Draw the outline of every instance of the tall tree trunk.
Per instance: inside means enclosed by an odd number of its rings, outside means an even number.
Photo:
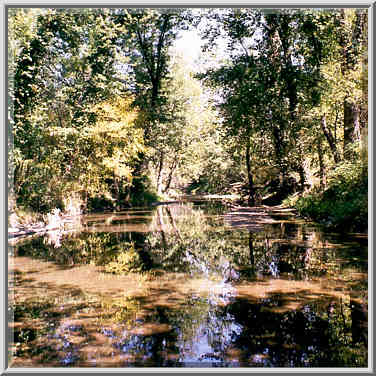
[[[352,136],[352,140],[355,142],[361,142],[361,132],[360,113],[360,106],[354,105],[353,111],[354,119],[353,117],[354,127],[354,131]]]
[[[170,168],[169,176],[168,177],[167,182],[163,191],[164,193],[167,192],[170,187],[172,179],[173,174],[177,166],[177,157],[175,157]]]
[[[163,49],[166,42],[166,34],[170,20],[171,15],[167,14],[161,14],[162,21],[160,27],[160,33],[157,45],[156,46],[148,44],[145,37],[145,30],[143,30],[137,26],[136,29],[136,34],[139,51],[142,57],[148,76],[151,89],[150,102],[148,102],[145,109],[149,114],[148,118],[145,122],[144,129],[144,142],[146,146],[150,146],[152,137],[151,133],[152,129],[155,125],[157,118],[156,110],[158,105],[158,100],[160,96],[161,81],[162,81],[166,64],[166,60],[163,55],[164,53]],[[149,161],[145,159],[145,152],[139,152],[139,161],[136,166],[134,172],[136,176],[141,178],[142,173],[147,169]]]
[[[333,136],[330,130],[327,126],[326,121],[326,116],[324,113],[321,118],[321,127],[325,136],[327,140],[331,150],[333,154],[334,159],[337,164],[340,162],[340,159],[336,144],[334,140]]]
[[[164,152],[160,152],[159,165],[158,169],[157,186],[157,190],[159,196],[162,192],[163,176],[162,174],[164,161]]]
[[[248,181],[249,193],[248,202],[249,206],[254,206],[255,204],[255,198],[253,182],[253,176],[251,170],[250,150],[250,142],[249,137],[247,137],[246,150],[246,159],[247,173]]]
[[[325,189],[326,185],[326,169],[323,158],[323,154],[322,149],[320,143],[318,140],[317,149],[319,161],[320,175],[320,187],[322,190]]]
[[[300,191],[302,192],[304,191],[305,183],[305,173],[303,165],[302,167],[302,162],[300,161],[298,169],[298,171],[300,179]]]
[[[120,210],[120,186],[119,179],[114,173],[114,183],[113,188],[114,186],[114,192],[116,196],[115,205],[115,210],[118,211]]]
[[[283,137],[283,133],[284,125],[279,127],[275,125],[273,131],[273,138],[275,150],[276,158],[276,162],[278,166],[279,170],[279,188],[280,192],[284,192],[286,188],[287,183],[288,167],[284,160],[285,152],[285,143]]]
[[[303,164],[303,160],[302,156],[304,155],[302,150],[301,147],[300,143],[297,143],[297,148],[299,161],[298,168],[297,168],[300,179],[300,189],[303,193],[306,180],[305,172]]]
[[[352,157],[352,153],[348,150],[348,146],[357,141],[360,141],[360,133],[359,112],[359,108],[356,104],[347,102],[345,99],[344,106],[344,142],[343,146],[344,152],[344,156],[347,160]]]
[[[363,45],[365,41],[364,35],[366,31],[366,13],[362,11],[356,11],[354,22],[350,25],[347,25],[348,22],[345,16],[345,10],[342,8],[340,15],[340,21],[342,28],[339,43],[342,50],[341,72],[344,76],[350,71],[356,70],[357,58],[363,49]],[[358,104],[352,102],[350,98],[345,98],[343,105],[344,115],[343,121],[344,131],[344,140],[343,147],[345,160],[353,157],[352,153],[349,150],[349,145],[360,139],[359,108]],[[346,31],[350,28],[351,26],[351,31]]]

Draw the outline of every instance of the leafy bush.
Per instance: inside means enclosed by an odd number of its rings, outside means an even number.
[[[307,195],[299,198],[294,205],[300,214],[327,225],[338,230],[353,230],[362,231],[367,230],[368,222],[368,186],[367,167],[358,163],[345,162],[338,166],[333,172],[330,177],[329,186],[324,192],[314,191]]]

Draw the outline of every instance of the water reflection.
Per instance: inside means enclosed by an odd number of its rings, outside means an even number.
[[[241,367],[257,366],[276,367],[330,367],[362,365],[366,360],[364,349],[359,342],[349,346],[353,342],[348,327],[351,323],[350,306],[344,301],[332,301],[329,305],[306,304],[298,311],[274,312],[273,308],[281,304],[277,295],[268,299],[252,303],[247,299],[234,298],[231,303],[220,305],[213,303],[210,299],[192,298],[177,311],[156,305],[154,312],[142,320],[135,321],[131,328],[124,326],[102,326],[97,328],[98,333],[87,333],[83,325],[62,325],[50,335],[55,341],[55,348],[59,355],[61,365],[89,366],[94,363],[103,366],[147,366],[170,367],[175,366],[198,367],[202,366]],[[93,351],[93,334],[98,338],[98,334],[102,336],[98,340],[101,346],[97,352]],[[107,357],[118,360],[114,365]],[[85,338],[81,342],[77,344],[77,338]],[[321,309],[326,313],[320,314]]]
[[[212,205],[208,211],[201,202],[160,206],[150,210],[138,210],[106,215],[93,215],[82,218],[79,231],[62,232],[21,242],[12,250],[10,283],[12,295],[10,301],[14,314],[12,351],[14,366],[139,367],[358,367],[367,365],[367,247],[353,238],[342,242],[338,235],[323,233],[311,225],[296,221],[284,212],[272,217],[272,222],[259,212],[241,212],[241,217],[225,216],[218,205]],[[252,215],[256,225],[242,226],[248,215]],[[131,258],[132,254],[137,255],[137,263]]]

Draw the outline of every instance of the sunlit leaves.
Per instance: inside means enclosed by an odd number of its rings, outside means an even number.
[[[124,250],[116,256],[115,260],[110,262],[105,266],[105,270],[110,273],[120,274],[118,275],[126,274],[130,272],[139,272],[143,269],[143,264],[139,254],[134,248],[134,244],[130,244],[129,248]]]
[[[214,10],[207,12],[206,21],[202,35],[207,42],[206,49],[212,50],[216,37],[227,42],[227,60],[218,58],[219,66],[212,67],[200,77],[209,85],[217,90],[217,105],[224,120],[221,124],[226,127],[228,136],[242,138],[241,145],[245,145],[251,137],[254,163],[264,170],[269,166],[277,165],[282,175],[299,175],[302,185],[306,176],[313,174],[308,164],[316,164],[317,143],[322,144],[323,135],[320,126],[320,117],[324,114],[337,143],[343,140],[344,111],[343,103],[353,106],[361,105],[360,126],[364,127],[365,89],[366,84],[365,75],[366,69],[359,69],[365,57],[360,54],[364,51],[364,11],[345,9],[343,18],[339,11],[285,9],[276,11],[264,11],[249,9],[229,9],[224,11]],[[266,155],[262,151],[270,149],[270,144],[275,151]],[[348,59],[352,69],[343,69]],[[260,148],[260,142],[268,147]],[[328,161],[324,153],[325,161],[324,168]],[[310,151],[303,156],[302,151]]]
[[[88,132],[96,151],[95,156],[95,161],[93,160],[93,168],[99,166],[97,173],[108,177],[114,174],[119,177],[124,178],[130,183],[132,176],[132,164],[140,151],[144,151],[143,144],[143,133],[141,129],[136,129],[133,123],[138,113],[130,107],[132,101],[129,99],[118,98],[111,102],[106,102],[96,105],[94,109],[97,115],[97,121],[94,126],[89,128]]]
[[[124,106],[119,105],[120,111],[117,115],[117,127],[105,121],[97,124],[97,118],[102,113],[95,105],[120,93],[120,87],[114,73],[114,66],[116,55],[114,26],[107,10],[71,9],[49,9],[42,12],[28,12],[32,17],[31,22],[28,17],[23,22],[30,30],[28,39],[16,32],[11,35],[10,44],[14,41],[23,43],[23,48],[17,51],[15,65],[14,118],[13,135],[15,148],[23,154],[25,159],[34,160],[35,164],[28,177],[29,182],[22,180],[16,169],[15,180],[16,191],[20,194],[19,199],[37,210],[47,210],[50,204],[42,202],[52,200],[56,206],[70,191],[79,192],[84,196],[95,194],[106,188],[103,184],[105,179],[115,174],[129,182],[131,178],[130,160],[136,155],[142,142],[142,134],[138,131],[132,132],[131,127],[136,113],[130,109],[127,115]],[[37,190],[41,200],[39,204],[34,200],[29,200],[27,196],[33,196],[33,187],[43,187],[43,193]],[[50,178],[36,172],[35,167],[42,164],[50,171]],[[95,128],[104,127],[100,141],[94,137]],[[19,25],[18,12],[10,18],[11,25]]]

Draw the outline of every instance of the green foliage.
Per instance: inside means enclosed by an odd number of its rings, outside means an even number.
[[[132,90],[136,95],[136,104],[141,108],[144,122],[142,126],[144,130],[146,146],[153,145],[153,132],[160,122],[164,122],[164,112],[162,107],[166,100],[166,94],[163,89],[163,81],[168,78],[169,49],[175,40],[179,31],[188,28],[189,10],[143,9],[116,9],[111,15],[114,22],[119,31],[117,43],[122,47],[120,54],[128,60],[127,68],[131,73],[133,84]]]
[[[319,174],[321,190],[328,183],[332,198],[341,203],[330,222],[348,222],[354,214],[364,228],[366,197],[356,189],[352,190],[357,184],[351,181],[356,164],[338,164],[342,155],[359,156],[359,147],[363,155],[367,153],[365,141],[367,129],[366,110],[367,106],[366,85],[366,21],[364,11],[347,9],[342,11],[291,10],[269,11],[247,9],[229,9],[222,12],[215,10],[208,11],[205,17],[209,21],[202,34],[206,42],[204,50],[213,51],[221,38],[226,37],[222,47],[226,49],[226,56],[217,59],[215,65],[199,76],[218,93],[216,104],[223,119],[222,125],[228,138],[236,141],[239,148],[250,144],[250,174],[262,185],[279,173],[282,193],[289,176],[300,180],[299,188],[302,192],[307,181],[311,187],[319,186],[316,178]],[[330,201],[318,199],[318,194],[300,200],[297,205],[308,213],[311,209],[320,217],[331,214]],[[273,175],[264,174],[268,169]],[[331,183],[334,178],[338,183]]]
[[[131,198],[130,203],[134,206],[151,206],[149,205],[157,201],[158,201],[158,195],[155,191],[155,189],[152,185],[150,180],[147,176],[143,175],[140,177],[134,177],[133,182],[130,192]]]
[[[38,222],[42,222],[43,218],[43,217],[40,213],[36,213],[28,209],[21,206],[19,206],[14,208],[14,211],[9,218],[9,223],[10,227],[18,227],[16,226],[20,224],[23,225],[27,225],[34,224]]]
[[[318,45],[321,41],[320,26],[325,26],[326,18],[319,13],[308,11],[283,10],[276,12],[267,12],[251,9],[230,9],[220,13],[213,11],[208,17],[217,27],[206,27],[203,36],[208,41],[206,48],[212,49],[216,39],[223,33],[226,37],[226,59],[220,62],[219,68],[209,68],[201,77],[208,85],[217,90],[218,95],[217,106],[223,119],[222,125],[228,138],[251,154],[247,167],[249,180],[260,176],[262,170],[276,167],[283,178],[281,189],[289,174],[299,173],[302,186],[304,182],[304,170],[299,133],[304,123],[301,118],[312,106],[317,105],[320,95],[317,88],[320,77],[320,65],[323,58],[322,48]]]
[[[116,260],[108,263],[105,267],[106,272],[122,275],[120,274],[126,274],[130,272],[138,272],[142,271],[143,267],[143,263],[141,258],[139,254],[135,249],[134,244],[129,244],[129,246],[116,256]]]
[[[142,149],[143,139],[142,131],[134,128],[133,124],[137,111],[131,108],[132,96],[121,96],[115,70],[116,55],[114,26],[107,10],[96,10],[80,9],[76,10],[50,9],[35,15],[31,22],[34,31],[21,39],[17,31],[10,35],[10,45],[22,44],[15,53],[14,66],[14,100],[11,135],[14,145],[10,157],[14,171],[12,178],[18,205],[23,205],[39,212],[47,212],[56,207],[63,208],[68,197],[78,194],[84,202],[90,197],[101,194],[110,198],[124,187],[130,184],[134,159]],[[18,26],[19,22],[18,14],[10,14],[10,24]]]
[[[278,181],[282,194],[287,188],[287,181],[292,178],[300,182],[299,188],[318,186],[317,178],[320,174],[320,191],[327,185],[327,191],[340,202],[344,197],[352,200],[336,210],[335,221],[342,215],[347,218],[365,204],[362,193],[348,188],[358,186],[353,179],[352,165],[338,164],[341,159],[360,155],[363,163],[366,159],[367,107],[366,13],[360,10],[331,11],[286,9],[274,12],[257,9],[166,10],[156,9],[86,9],[9,9],[9,20],[10,137],[9,176],[12,184],[10,200],[26,209],[46,213],[55,208],[63,209],[85,207],[91,210],[120,209],[129,205],[147,205],[161,197],[178,194],[186,188],[193,192],[221,193],[229,190],[232,184],[255,184],[262,193],[270,181]],[[190,66],[172,48],[180,33],[193,25],[198,26],[201,19],[204,26],[199,26],[204,42],[204,63],[199,67]],[[330,207],[323,202],[319,206],[320,217]],[[76,204],[68,202],[72,196]]]
[[[127,236],[119,237],[115,234],[103,233],[83,233],[79,237],[62,235],[58,240],[58,244],[51,242],[47,239],[40,238],[36,238],[16,246],[15,252],[20,256],[26,256],[47,261],[51,261],[57,264],[69,264],[73,262],[75,264],[87,264],[105,266],[110,262],[116,260],[117,255],[125,249],[130,248],[130,240]]]
[[[166,115],[169,119],[168,123],[157,128],[159,133],[157,152],[152,156],[153,173],[156,182],[163,152],[162,187],[162,192],[169,193],[169,188],[186,188],[192,183],[205,181],[202,191],[213,193],[221,193],[231,183],[240,179],[240,174],[238,160],[239,152],[236,148],[225,136],[218,123],[218,113],[212,109],[209,100],[212,93],[203,87],[202,83],[195,77],[193,67],[179,54],[173,54],[172,59],[170,80],[166,83],[167,102],[164,107]]]
[[[354,163],[344,162],[333,171],[328,188],[323,192],[310,193],[298,199],[294,205],[300,214],[318,221],[338,230],[367,231],[368,225],[368,178],[363,166],[358,163]]]
[[[110,311],[111,317],[114,322],[125,324],[131,327],[133,323],[137,316],[137,314],[141,308],[140,302],[138,300],[128,296],[123,297],[119,298],[106,302],[102,302],[102,307]],[[116,312],[113,314],[113,310]]]
[[[104,196],[105,195],[99,195],[101,196],[89,197],[87,203],[86,207],[89,213],[90,212],[100,212],[110,210],[114,210],[115,208],[114,201],[109,198]]]

